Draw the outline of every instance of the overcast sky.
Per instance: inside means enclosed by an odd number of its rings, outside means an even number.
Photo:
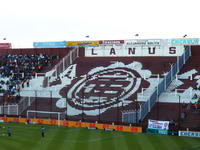
[[[17,41],[21,45],[28,41],[61,41],[65,40],[69,41],[74,40],[87,40],[120,39],[131,39],[138,38],[133,35],[139,34],[139,38],[180,38],[186,33],[190,38],[200,37],[200,0],[2,0],[0,3],[0,42],[5,36],[10,42]],[[86,35],[90,35],[90,38],[86,39]]]

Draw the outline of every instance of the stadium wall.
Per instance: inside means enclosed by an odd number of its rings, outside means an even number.
[[[200,46],[198,45],[199,46],[195,45],[197,46],[192,46],[192,49],[191,54],[193,57],[197,57],[200,56]]]
[[[79,57],[85,57],[85,47],[80,47],[79,50]]]

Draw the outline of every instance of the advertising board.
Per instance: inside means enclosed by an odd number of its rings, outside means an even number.
[[[34,48],[57,48],[66,47],[66,42],[64,41],[57,41],[53,42],[34,42],[33,45]]]
[[[12,48],[11,43],[0,43],[0,49],[11,49]]]
[[[179,136],[183,136],[192,137],[200,137],[200,132],[186,131],[179,131]]]
[[[102,40],[104,41],[99,41],[99,44],[102,45],[113,45],[124,44],[124,40]]]
[[[142,39],[144,40],[140,39],[142,40],[125,40],[125,45],[128,46],[141,46],[139,47],[144,46],[161,46],[162,44],[162,40],[158,39]]]
[[[200,44],[199,39],[195,38],[193,39],[172,39],[171,41],[171,45],[199,45]]]
[[[149,119],[148,122],[148,128],[151,129],[157,129],[168,130],[169,128],[169,121],[167,121],[153,120]]]
[[[92,46],[96,46],[94,47],[99,46],[99,41],[67,41],[66,44],[66,46],[73,47],[78,46],[83,47]]]
[[[152,134],[158,134],[167,135],[168,134],[168,130],[158,129],[149,129],[148,127],[147,132],[147,133]]]

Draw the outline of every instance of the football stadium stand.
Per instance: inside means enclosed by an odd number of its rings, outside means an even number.
[[[174,45],[165,47],[154,44],[156,48],[149,48],[137,46],[143,42],[131,43],[136,45],[136,49],[124,48],[129,51],[123,51],[122,44],[127,43],[123,41],[112,46],[108,48],[105,45],[97,47],[82,47],[52,48],[1,50],[0,55],[0,115],[17,116],[33,118],[57,118],[57,113],[61,114],[60,119],[74,120],[79,121],[108,123],[121,124],[138,124],[147,126],[147,119],[168,120],[173,123],[175,128],[196,128],[200,120],[198,120],[199,112],[200,85],[199,64],[200,46],[183,46],[178,48]],[[195,124],[191,124],[193,120],[197,120]],[[137,56],[130,56],[130,54],[137,54]]]

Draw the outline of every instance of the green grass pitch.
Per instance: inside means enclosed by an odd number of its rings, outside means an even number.
[[[200,139],[198,138],[180,137],[176,136],[156,135],[149,135],[142,133],[127,133],[111,131],[96,130],[92,130],[84,129],[63,127],[51,126],[43,125],[46,129],[45,136],[46,137],[42,138],[40,132],[41,125],[30,125],[11,123],[0,123],[0,150],[200,150]],[[10,127],[13,131],[13,135],[10,137],[7,136],[6,131],[6,127]]]

